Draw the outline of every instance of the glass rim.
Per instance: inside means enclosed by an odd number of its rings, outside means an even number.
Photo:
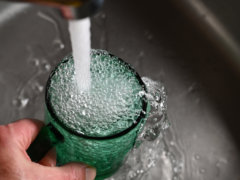
[[[103,140],[116,138],[122,136],[126,134],[136,127],[141,121],[141,120],[145,118],[147,113],[147,100],[145,95],[143,95],[142,100],[142,109],[140,114],[136,120],[131,126],[127,128],[122,131],[112,135],[105,136],[99,137],[86,135],[78,132],[72,129],[62,122],[54,112],[53,108],[50,102],[50,96],[48,92],[48,90],[50,86],[52,77],[54,76],[56,71],[61,64],[66,63],[70,60],[68,59],[64,59],[66,60],[62,60],[54,69],[51,73],[47,81],[45,93],[45,101],[46,107],[54,121],[55,122],[61,126],[62,128],[71,133],[77,136],[78,136],[82,137],[86,139],[99,140]],[[139,75],[130,64],[124,61],[120,58],[112,54],[108,53],[110,56],[111,57],[115,57],[125,65],[129,68],[129,70],[133,72],[136,78],[143,89],[146,93],[146,87],[144,83]],[[67,57],[71,55],[71,54],[67,56],[64,57]]]

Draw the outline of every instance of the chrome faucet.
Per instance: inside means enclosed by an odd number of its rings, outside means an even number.
[[[104,0],[5,0],[3,1],[20,2],[34,3],[38,4],[50,6],[58,8],[61,12],[64,18],[69,19],[79,19],[87,17],[92,15],[98,11],[102,5]]]

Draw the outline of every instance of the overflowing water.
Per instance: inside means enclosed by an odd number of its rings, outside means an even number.
[[[165,180],[171,180],[174,174],[172,170],[176,167],[172,161],[173,159],[175,162],[175,157],[170,157],[169,153],[172,153],[167,150],[167,145],[164,138],[164,133],[169,126],[169,122],[167,118],[167,103],[166,105],[167,97],[165,87],[159,82],[154,81],[147,77],[143,77],[142,79],[147,89],[145,95],[150,104],[151,108],[145,125],[136,142],[135,146],[133,150],[129,152],[128,156],[124,164],[120,169],[113,177],[109,178],[109,180],[121,180],[144,179],[151,179],[148,174],[151,169],[157,166],[157,164],[161,161],[162,168],[158,171],[158,175]]]
[[[90,29],[90,18],[84,18],[86,19],[76,20],[70,20],[69,23],[69,29],[72,45],[73,56],[75,61],[74,62],[76,74],[76,79],[79,89],[84,91],[89,89],[91,83],[90,68],[90,52],[91,48]]]

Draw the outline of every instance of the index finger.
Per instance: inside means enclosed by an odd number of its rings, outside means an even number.
[[[36,137],[40,130],[44,124],[41,121],[32,119],[23,119],[14,122],[7,125],[6,126],[8,133],[8,137],[11,137],[19,148],[23,150],[27,150],[31,143]]]

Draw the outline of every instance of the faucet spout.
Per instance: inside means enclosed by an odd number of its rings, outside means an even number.
[[[4,1],[18,2],[22,2],[33,3],[50,6],[58,8],[61,12],[64,18],[69,19],[79,19],[84,18],[90,16],[94,14],[99,10],[102,5],[104,0],[6,0]]]

